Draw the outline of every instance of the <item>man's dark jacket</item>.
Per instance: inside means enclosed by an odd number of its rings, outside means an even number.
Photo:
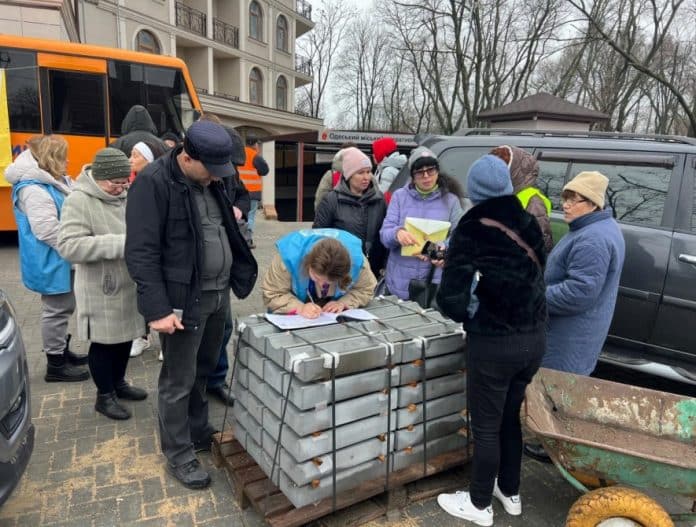
[[[183,309],[183,326],[195,329],[200,323],[200,306],[201,286],[200,281],[201,257],[203,253],[200,216],[192,194],[191,184],[178,167],[176,156],[182,151],[179,147],[151,163],[139,174],[129,192],[126,213],[127,229],[125,255],[129,273],[137,285],[138,309],[148,323],[170,315],[175,307]],[[235,295],[240,299],[249,296],[257,279],[257,263],[242,236],[230,212],[229,201],[222,184],[213,182],[209,188],[219,204],[233,256],[230,285]]]
[[[324,197],[319,207],[315,212],[313,228],[335,228],[347,231],[361,239],[363,243],[363,251],[367,256],[372,270],[376,277],[380,277],[380,272],[385,266],[388,253],[380,239],[380,232],[386,213],[387,206],[383,195],[373,181],[365,192],[360,196],[353,194],[347,182],[342,177],[340,183]]]
[[[455,321],[462,322],[467,332],[490,336],[497,336],[534,332],[543,328],[547,319],[547,312],[543,272],[519,245],[498,228],[487,226],[480,222],[480,218],[489,218],[498,221],[517,233],[535,252],[541,265],[545,264],[546,256],[543,236],[536,218],[525,211],[516,196],[510,195],[487,200],[471,208],[460,221],[451,236],[437,298],[439,309]],[[475,293],[480,301],[478,310],[473,318],[469,318],[467,312],[473,275],[478,270],[482,275]]]

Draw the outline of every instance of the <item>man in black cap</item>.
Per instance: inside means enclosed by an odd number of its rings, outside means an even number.
[[[257,264],[241,235],[228,206],[222,180],[235,172],[230,162],[231,140],[224,128],[214,122],[198,121],[189,128],[183,144],[150,164],[139,174],[130,190],[126,213],[127,231],[125,256],[129,271],[137,285],[139,310],[152,329],[159,332],[164,358],[158,384],[158,405],[161,447],[168,460],[167,470],[188,488],[203,488],[209,485],[210,477],[200,464],[194,452],[209,447],[214,428],[209,424],[206,391],[207,378],[217,363],[229,302],[230,286],[237,297],[244,298],[252,291],[257,275]]]

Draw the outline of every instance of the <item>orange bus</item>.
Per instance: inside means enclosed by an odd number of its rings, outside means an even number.
[[[137,103],[146,107],[158,128],[159,136],[168,131],[180,134],[194,121],[200,104],[185,63],[178,58],[104,47],[0,34],[0,67],[6,70],[7,97],[13,158],[26,148],[26,140],[34,135],[52,133],[62,135],[68,142],[68,174],[76,178],[84,164],[90,163],[95,152],[121,135],[121,123],[128,110]],[[16,230],[10,195],[11,188],[0,173],[0,231]]]

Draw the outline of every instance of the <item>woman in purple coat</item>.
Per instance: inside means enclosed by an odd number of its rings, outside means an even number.
[[[408,217],[447,221],[451,223],[450,231],[455,227],[464,213],[461,203],[461,189],[456,181],[439,172],[439,163],[435,154],[426,147],[420,146],[413,151],[408,162],[411,175],[411,183],[395,191],[389,204],[380,233],[381,242],[389,251],[385,280],[388,292],[404,300],[409,300],[409,282],[415,279],[426,279],[433,264],[439,267],[433,277],[433,283],[439,283],[443,261],[432,261],[424,256],[401,256],[401,247],[416,244],[416,239],[405,228],[405,219]]]

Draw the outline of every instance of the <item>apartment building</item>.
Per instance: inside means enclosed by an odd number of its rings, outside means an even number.
[[[36,37],[52,38],[133,50],[177,56],[186,62],[195,85],[204,111],[218,115],[224,123],[236,128],[242,135],[273,136],[302,132],[316,132],[322,128],[322,121],[295,112],[295,89],[312,82],[310,62],[295,52],[296,39],[314,28],[311,4],[304,0],[0,0],[0,32]],[[264,184],[263,204],[268,214],[274,216],[275,182],[272,175]],[[263,153],[271,166],[274,162],[275,146],[273,142],[264,144]]]

